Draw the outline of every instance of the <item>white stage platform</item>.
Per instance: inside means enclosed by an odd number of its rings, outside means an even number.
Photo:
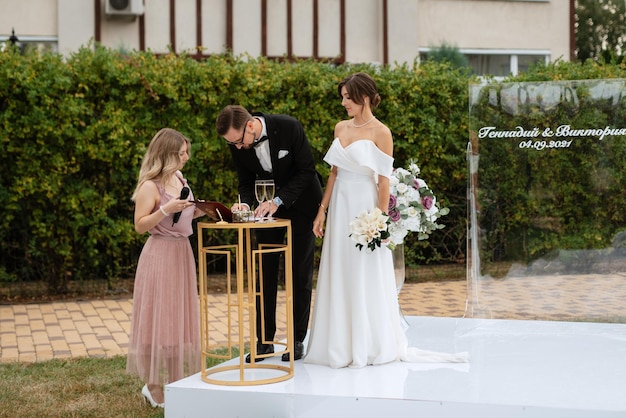
[[[407,333],[412,346],[429,350],[453,352],[468,351],[471,357],[468,364],[425,364],[395,363],[358,369],[333,369],[296,361],[294,378],[276,384],[238,387],[213,385],[203,382],[198,374],[165,386],[166,418],[285,417],[311,418],[342,417],[443,417],[447,418],[474,417],[514,418],[519,417],[580,418],[626,417],[626,324],[615,324],[446,318],[434,317],[406,317],[411,326]],[[280,356],[266,361],[281,363]]]

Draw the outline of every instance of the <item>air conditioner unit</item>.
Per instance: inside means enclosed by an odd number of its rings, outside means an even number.
[[[143,0],[105,0],[105,14],[112,16],[116,15],[119,16],[133,16],[142,15],[144,12],[144,7]]]

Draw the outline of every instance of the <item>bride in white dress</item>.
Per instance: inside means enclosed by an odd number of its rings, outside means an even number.
[[[333,368],[360,367],[397,361],[424,362],[466,362],[466,353],[451,354],[426,351],[409,347],[400,318],[391,251],[383,246],[373,251],[367,249],[359,250],[350,238],[349,224],[360,213],[378,207],[384,212],[388,211],[389,193],[389,181],[393,168],[393,141],[390,129],[375,118],[372,111],[381,101],[373,79],[365,73],[356,73],[343,80],[338,87],[342,103],[351,119],[339,122],[335,128],[335,139],[323,160],[332,166],[318,214],[312,226],[317,237],[324,237],[309,342],[304,362],[327,365]]]

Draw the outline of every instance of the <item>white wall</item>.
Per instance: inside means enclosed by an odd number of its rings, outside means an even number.
[[[418,39],[420,47],[440,46],[444,41],[462,49],[503,49],[526,50],[550,50],[552,61],[562,57],[569,61],[569,0],[554,0],[543,2],[447,0],[419,0]]]
[[[149,0],[145,2],[145,33],[146,49],[156,53],[165,53],[169,51],[170,43],[169,2],[160,0]],[[139,37],[138,27],[136,33],[136,37]],[[103,27],[103,34],[105,30]]]
[[[56,36],[58,33],[57,18],[58,10],[58,0],[0,0],[0,34],[10,36],[12,28],[15,28],[15,32],[18,37],[23,36]],[[93,4],[93,2],[86,1],[86,3]]]
[[[340,46],[340,11],[339,2],[332,0],[319,0],[320,9],[325,12],[319,14],[319,50],[318,52],[320,56],[331,57],[339,56],[341,51]]]
[[[569,59],[569,0],[536,1],[420,0],[388,0],[388,63],[412,62],[417,56],[419,49],[438,46],[444,41],[463,49],[547,51],[553,60],[560,58]],[[57,37],[59,50],[66,55],[96,36],[94,0],[0,0],[0,37],[8,37],[13,26],[17,35],[45,35]],[[346,0],[346,61],[380,63],[384,60],[382,0]],[[261,36],[261,0],[233,0],[233,54],[257,56],[262,53]],[[206,55],[226,52],[226,0],[202,0],[202,46]],[[156,53],[168,52],[170,45],[169,0],[145,0],[145,48]],[[319,0],[319,23],[318,56],[332,58],[340,56],[340,0]],[[140,49],[140,19],[107,17],[102,6],[101,43],[111,48]],[[313,0],[293,0],[292,53],[297,56],[313,56]],[[287,0],[268,0],[267,55],[282,56],[287,53]],[[176,0],[175,37],[175,50],[179,52],[196,49],[196,0]]]
[[[93,2],[82,0],[58,0],[58,12],[57,16],[58,26],[58,51],[64,55],[68,55],[89,43],[94,38],[95,14]],[[49,0],[48,3],[54,3]]]
[[[411,63],[418,54],[419,44],[418,18],[421,13],[419,9],[418,0],[412,1],[394,1],[392,0],[388,2],[389,8],[388,36],[392,40],[389,44],[389,60],[391,64],[395,61],[400,63],[405,62]]]

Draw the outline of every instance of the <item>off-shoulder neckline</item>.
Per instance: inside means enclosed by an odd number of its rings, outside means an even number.
[[[360,139],[353,141],[350,143],[344,146],[339,137],[336,137],[335,139],[343,149],[346,149],[357,143],[365,141],[372,143],[375,147],[376,145],[373,140],[369,139]]]

